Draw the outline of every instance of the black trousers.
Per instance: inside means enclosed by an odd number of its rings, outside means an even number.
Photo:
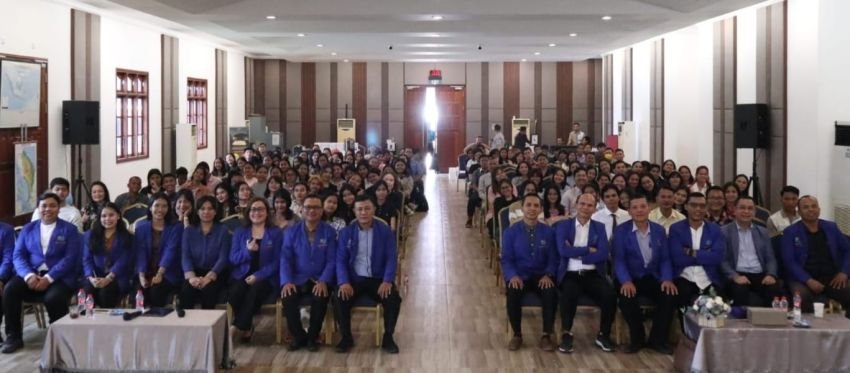
[[[177,290],[177,286],[164,279],[159,284],[153,285],[147,288],[142,288],[145,299],[146,306],[155,307],[165,307],[168,302],[168,297]],[[182,302],[180,307],[183,307]]]
[[[474,192],[469,194],[467,206],[467,215],[468,219],[472,219],[474,215],[475,209],[481,206],[482,201],[477,193],[478,192]]]
[[[85,278],[84,290],[89,294],[92,294],[96,306],[100,308],[116,308],[119,304],[121,300],[120,288],[115,280],[105,287],[100,288],[96,288]]]
[[[772,285],[763,285],[762,282],[766,274],[763,273],[759,274],[739,273],[750,281],[750,285],[740,285],[731,280],[728,286],[727,291],[733,302],[733,305],[740,306],[771,307],[770,306],[774,297],[782,296],[784,292],[778,280]],[[760,299],[760,303],[752,304],[750,296],[754,292]]]
[[[382,299],[378,293],[378,288],[384,280],[377,278],[361,278],[360,281],[351,284],[354,289],[354,295],[347,300],[340,299],[337,292],[336,305],[335,309],[337,321],[343,338],[352,338],[351,331],[351,311],[355,299],[361,295],[367,296],[382,304],[384,315],[383,313],[385,335],[392,335],[394,331],[400,311],[401,299],[395,284],[392,284],[391,292],[387,298]]]
[[[558,295],[556,286],[546,289],[539,288],[539,282],[542,276],[532,276],[528,280],[523,282],[523,288],[517,289],[508,287],[506,293],[506,305],[508,317],[514,335],[519,336],[522,334],[521,326],[522,310],[522,300],[525,295],[529,293],[537,294],[541,299],[543,326],[543,330],[544,334],[552,334],[554,330],[554,322]]]
[[[828,284],[833,278],[832,277],[816,278],[817,281],[824,285],[824,291],[820,294],[840,303],[845,311],[845,317],[850,318],[850,287],[845,286],[843,289],[837,289]],[[799,290],[802,300],[801,308],[803,312],[808,313],[813,312],[813,303],[816,296],[804,283],[800,283],[792,280],[789,284],[792,295]],[[793,300],[793,297],[789,302],[790,304]],[[8,325],[8,317],[7,322]]]
[[[653,301],[656,307],[653,317],[649,340],[650,345],[658,346],[667,344],[674,308],[675,296],[666,294],[662,291],[660,282],[652,276],[645,276],[639,279],[632,279],[637,290],[635,296],[629,298],[619,293],[619,304],[624,318],[628,325],[630,333],[630,340],[632,345],[641,345],[646,341],[643,323],[643,317],[638,300],[640,298],[647,298]]]
[[[23,302],[43,302],[48,314],[50,324],[64,317],[69,311],[69,301],[74,291],[57,279],[43,292],[38,292],[29,288],[23,278],[15,276],[5,285],[3,299],[3,308],[6,318],[6,333],[8,339],[22,339],[22,321],[21,306]]]
[[[682,277],[678,277],[673,279],[678,291],[678,295],[675,300],[675,307],[678,308],[692,306],[694,301],[698,296],[710,293],[711,289],[715,289],[716,290],[713,284],[702,290],[698,287],[696,283],[690,281]]]
[[[239,330],[246,331],[251,330],[253,316],[259,312],[265,300],[274,288],[268,280],[257,280],[251,285],[247,284],[244,280],[233,280],[229,286],[228,295],[228,301],[233,311],[233,323]]]
[[[329,300],[329,296],[317,296],[313,294],[313,290],[317,283],[313,280],[309,280],[301,285],[297,285],[295,293],[284,297],[283,300],[284,312],[286,319],[287,327],[294,337],[299,342],[303,342],[315,340],[321,332],[323,321],[325,317]],[[303,297],[307,297],[310,301],[310,322],[308,331],[305,333],[300,320],[300,308]],[[333,293],[332,289],[328,285],[328,295]]]
[[[567,272],[560,285],[560,307],[562,322],[562,329],[565,334],[571,330],[578,305],[579,296],[583,293],[593,299],[600,308],[601,313],[600,322],[600,333],[605,336],[610,336],[610,334],[616,311],[616,293],[610,282],[595,270],[579,272]]]
[[[181,306],[185,309],[194,309],[197,303],[200,303],[202,309],[214,309],[218,301],[219,294],[222,287],[222,283],[227,277],[223,274],[218,274],[217,280],[210,283],[202,289],[197,289],[192,286],[188,280],[184,280],[181,290],[180,297]],[[205,276],[208,271],[202,271],[196,270],[195,273],[199,278]]]

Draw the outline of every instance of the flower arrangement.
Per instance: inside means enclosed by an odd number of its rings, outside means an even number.
[[[697,313],[699,325],[703,327],[721,327],[725,324],[725,320],[731,310],[731,303],[726,302],[719,296],[703,295],[698,297],[691,308],[691,311]]]

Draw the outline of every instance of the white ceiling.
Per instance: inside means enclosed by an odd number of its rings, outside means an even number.
[[[198,33],[227,41],[226,46],[238,49],[256,57],[279,58],[295,61],[476,61],[565,61],[597,57],[606,52],[764,1],[760,0],[116,0],[79,0],[94,7],[132,13],[142,12],[186,27],[190,33]],[[604,15],[611,15],[612,21],[602,21]],[[434,15],[442,16],[443,20],[433,20]],[[269,15],[277,16],[275,20],[266,20]]]

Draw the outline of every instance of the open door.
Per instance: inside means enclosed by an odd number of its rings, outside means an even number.
[[[461,86],[438,86],[436,95],[439,114],[439,119],[437,127],[437,149],[438,171],[442,173],[448,172],[448,168],[457,166],[457,160],[465,145],[466,138],[465,129],[466,125],[465,106],[465,88]]]
[[[425,145],[425,132],[426,126],[424,112],[426,92],[426,87],[420,86],[411,86],[405,88],[405,95],[404,146],[424,151],[428,151]]]

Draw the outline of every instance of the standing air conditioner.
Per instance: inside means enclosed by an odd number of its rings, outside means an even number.
[[[184,167],[189,170],[193,170],[197,163],[197,128],[196,124],[188,123],[178,123],[176,126],[176,167]]]
[[[623,150],[625,158],[624,159],[632,161],[641,159],[639,149],[639,132],[637,123],[632,121],[626,121],[622,122],[618,122],[619,133],[618,138],[618,146]]]
[[[352,118],[344,118],[342,119],[337,119],[337,142],[341,143],[345,143],[347,140],[356,141],[356,120]]]
[[[530,119],[516,118],[512,118],[511,135],[511,140],[514,139],[519,132],[521,127],[526,129],[526,134],[530,141],[532,134],[531,132],[532,128],[530,125]]]

